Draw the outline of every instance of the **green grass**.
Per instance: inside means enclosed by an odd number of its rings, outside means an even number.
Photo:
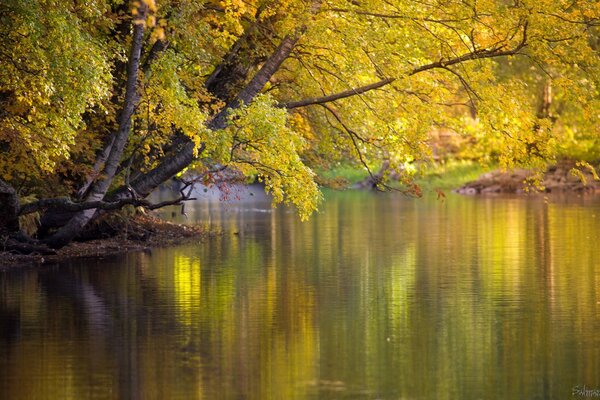
[[[415,182],[420,186],[423,191],[432,191],[436,189],[440,189],[445,191],[455,189],[470,181],[476,180],[482,174],[489,171],[492,167],[484,167],[477,163],[472,161],[462,160],[452,160],[442,163],[436,163],[424,169],[423,172],[415,177]],[[319,179],[324,186],[335,188],[342,188],[350,186],[365,179],[368,175],[364,168],[360,166],[346,164],[341,164],[333,169],[317,171]],[[374,172],[378,171],[378,167],[371,169]]]
[[[341,164],[333,168],[326,170],[322,169],[316,171],[320,181],[322,182],[324,186],[329,186],[335,188],[339,188],[339,186],[350,186],[361,181],[366,178],[368,174],[364,167],[350,164]]]
[[[485,167],[473,161],[461,160],[454,160],[443,163],[438,163],[429,168],[420,176],[416,177],[415,182],[421,187],[423,191],[429,191],[439,189],[446,191],[458,188],[468,182],[476,180],[479,176],[491,170],[491,167]]]

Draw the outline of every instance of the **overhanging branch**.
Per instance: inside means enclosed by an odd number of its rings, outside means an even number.
[[[439,68],[447,70],[449,66],[468,61],[509,56],[518,54],[527,44],[527,30],[528,24],[526,20],[523,24],[523,35],[521,40],[513,49],[503,50],[504,46],[499,44],[495,47],[477,50],[452,58],[423,65],[412,70],[407,73],[408,77],[422,72]],[[288,102],[279,104],[281,108],[291,109],[313,105],[319,105],[362,94],[372,90],[375,90],[394,82],[397,78],[389,77],[373,83],[359,87],[325,96],[309,98],[304,100]]]
[[[322,104],[357,95],[386,86],[395,80],[395,78],[386,78],[377,82],[367,85],[326,96],[306,99],[304,100],[279,104],[283,108],[291,109],[295,108],[318,104]]]

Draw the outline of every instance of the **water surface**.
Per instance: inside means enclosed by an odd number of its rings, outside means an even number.
[[[600,388],[600,200],[596,198],[545,199],[449,197],[443,202],[432,199],[412,200],[393,194],[329,193],[320,213],[304,224],[288,209],[271,210],[267,199],[256,193],[228,203],[206,200],[187,207],[187,221],[197,219],[224,233],[203,243],[112,257],[0,272],[0,399],[571,399],[577,387]]]

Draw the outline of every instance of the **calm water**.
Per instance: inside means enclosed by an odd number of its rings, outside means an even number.
[[[0,272],[0,399],[572,399],[574,387],[600,388],[600,199],[487,199],[450,196],[445,202],[366,193],[329,193],[321,213],[304,224],[285,208],[269,211],[268,202],[258,194],[245,201],[225,204],[206,202],[188,208],[188,220],[199,219],[221,229],[224,234],[203,243],[103,259]]]

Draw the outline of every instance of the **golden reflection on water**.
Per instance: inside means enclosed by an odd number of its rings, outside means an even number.
[[[106,259],[0,273],[0,399],[206,399],[421,398],[425,399],[490,398],[570,398],[574,386],[600,387],[600,348],[596,339],[600,321],[600,268],[596,243],[600,238],[600,205],[598,199],[559,200],[449,197],[447,201],[417,200],[363,193],[333,193],[320,214],[304,224],[285,208],[270,212],[261,201],[239,205],[202,204],[188,213],[211,221],[225,233],[204,243]]]

